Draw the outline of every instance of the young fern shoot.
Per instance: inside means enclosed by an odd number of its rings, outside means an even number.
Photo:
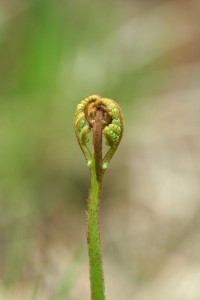
[[[121,140],[124,128],[124,123],[122,114],[120,108],[114,100],[100,97],[102,96],[92,95],[82,101],[77,107],[75,114],[75,130],[77,139],[80,147],[86,159],[87,164],[90,170],[91,178],[90,191],[88,200],[87,215],[87,239],[89,260],[90,278],[91,300],[105,300],[104,278],[102,260],[100,238],[99,221],[100,199],[102,188],[103,177],[108,165],[114,154]],[[102,136],[104,134],[108,148],[107,152],[103,158],[102,143]],[[89,139],[88,135],[91,131],[92,135],[92,149],[88,147]]]

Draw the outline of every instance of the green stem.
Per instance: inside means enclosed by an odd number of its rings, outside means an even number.
[[[78,142],[82,151],[85,156],[88,166],[91,172],[91,184],[87,212],[87,238],[89,259],[91,294],[91,300],[105,300],[104,278],[102,261],[100,237],[99,222],[100,200],[104,172],[107,168],[109,163],[117,148],[122,137],[124,124],[123,123],[123,119],[120,108],[114,100],[100,97],[96,95],[92,95],[82,101],[77,107],[75,114],[75,129]],[[102,135],[104,134],[109,149],[103,159],[102,157]],[[92,129],[92,133],[93,151],[90,152],[87,144],[89,140],[88,135]]]
[[[91,171],[91,185],[89,197],[88,201],[87,222],[87,237],[88,249],[89,259],[90,275],[91,297],[92,300],[104,300],[105,298],[104,278],[102,261],[101,248],[100,238],[99,221],[99,209],[101,192],[102,188],[102,184],[103,176],[97,179],[95,165],[93,164]]]

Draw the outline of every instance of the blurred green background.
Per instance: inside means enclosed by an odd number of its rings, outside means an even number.
[[[61,300],[89,299],[89,288],[87,252],[85,235],[85,216],[86,202],[89,185],[89,172],[75,138],[73,126],[73,116],[77,104],[88,95],[96,94],[115,99],[122,108],[126,125],[124,137],[105,177],[101,217],[102,241],[107,295],[109,300],[149,300],[200,300],[199,282],[200,278],[200,222],[199,178],[200,172],[199,156],[200,144],[200,62],[199,1],[113,0],[109,1],[1,0],[0,7],[0,299]]]

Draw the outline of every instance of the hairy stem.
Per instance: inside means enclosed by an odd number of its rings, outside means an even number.
[[[102,187],[102,176],[100,181],[97,179],[95,165],[94,166],[91,171],[91,187],[88,201],[87,222],[87,237],[88,249],[89,259],[90,275],[91,297],[92,300],[105,300],[104,283],[104,278],[102,261],[101,248],[100,238],[99,221],[99,205]]]
[[[91,295],[91,300],[105,300],[104,278],[102,261],[100,237],[99,222],[100,200],[103,178],[104,173],[120,142],[123,132],[124,124],[122,114],[119,106],[114,100],[95,95],[92,95],[82,101],[77,107],[74,120],[76,136],[81,149],[85,157],[91,173],[91,183],[87,211],[87,237],[89,260]],[[106,145],[109,147],[106,154],[102,158],[102,135],[104,135],[106,139]],[[92,131],[93,146],[91,151],[89,150],[88,145],[89,139],[88,134]]]
[[[105,300],[104,291],[104,278],[102,262],[101,247],[100,239],[99,218],[99,213],[100,199],[102,187],[103,174],[102,165],[102,141],[103,119],[103,112],[101,109],[97,109],[95,120],[93,126],[93,143],[94,151],[93,164],[91,170],[91,182],[89,198],[88,203],[88,208],[87,231],[87,236],[89,259],[90,273],[91,295],[91,300]]]

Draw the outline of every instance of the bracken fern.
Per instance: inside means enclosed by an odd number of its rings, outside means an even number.
[[[95,95],[92,95],[82,101],[77,107],[75,114],[75,130],[77,139],[81,149],[86,159],[91,175],[91,180],[90,191],[88,200],[87,215],[87,237],[89,261],[90,273],[91,299],[94,300],[104,300],[105,298],[104,278],[102,260],[100,239],[99,220],[100,198],[102,189],[103,175],[120,142],[123,133],[124,127],[123,117],[119,106],[114,100]],[[107,146],[109,147],[107,153],[102,157],[102,135],[105,136]],[[89,149],[89,133],[92,132],[92,150]]]

